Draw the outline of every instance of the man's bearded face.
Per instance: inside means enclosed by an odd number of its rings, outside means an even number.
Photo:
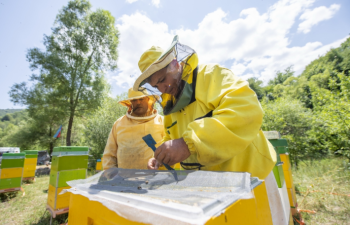
[[[149,104],[148,106],[149,98],[147,97],[142,97],[144,98],[130,100],[131,104],[132,104],[133,114],[136,116],[145,116],[148,110]]]
[[[170,94],[176,97],[182,89],[181,82],[182,68],[180,64],[175,60],[173,60],[169,65],[162,69],[154,73],[147,81],[151,86],[158,89],[161,93],[165,93]]]

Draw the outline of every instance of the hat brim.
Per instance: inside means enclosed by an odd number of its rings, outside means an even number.
[[[142,82],[156,72],[162,69],[168,65],[172,60],[176,58],[175,52],[174,51],[174,47],[178,42],[178,36],[176,35],[173,39],[173,40],[169,48],[161,55],[157,61],[152,64],[138,77],[134,83],[133,89],[134,91],[138,91],[140,86],[142,85]]]
[[[134,84],[133,89],[135,91],[139,91],[139,87],[141,86],[142,82],[156,72],[164,68],[175,58],[175,54],[172,52],[170,52],[163,60],[155,62],[156,63],[151,64],[151,66],[146,69],[136,80]]]
[[[124,106],[129,107],[131,104],[131,100],[139,99],[142,98],[147,97],[154,101],[155,102],[159,100],[160,96],[156,95],[146,95],[142,96],[139,96],[131,98],[126,99],[118,102],[120,104]]]

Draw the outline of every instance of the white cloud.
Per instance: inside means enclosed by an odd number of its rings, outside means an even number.
[[[131,15],[124,15],[117,21],[121,23],[117,25],[120,34],[119,57],[118,62],[119,74],[113,78],[119,87],[126,83],[130,88],[137,76],[140,75],[140,71],[138,67],[138,61],[143,52],[150,48],[152,45],[156,45],[165,48],[171,43],[173,36],[168,29],[167,23],[155,23],[146,16],[138,12]]]
[[[246,79],[250,77],[256,77],[266,82],[274,77],[277,70],[282,70],[292,65],[297,74],[301,73],[307,64],[326,52],[332,47],[337,47],[346,38],[334,42],[328,45],[324,45],[320,42],[310,42],[302,46],[289,47],[291,41],[288,37],[290,30],[295,23],[298,16],[313,4],[314,0],[281,0],[269,8],[267,12],[261,14],[254,8],[245,9],[241,13],[239,18],[231,21],[227,20],[227,13],[220,8],[206,15],[195,30],[185,29],[169,30],[167,24],[162,22],[154,22],[145,15],[139,12],[129,15],[124,15],[118,19],[118,27],[120,35],[119,57],[118,61],[119,71],[113,78],[118,86],[131,87],[135,79],[140,73],[137,63],[142,53],[153,45],[158,45],[164,49],[169,46],[174,35],[178,33],[181,43],[189,46],[197,51],[200,63],[214,63],[225,64],[236,74]],[[228,65],[228,61],[233,63]]]
[[[156,7],[159,8],[160,4],[160,0],[152,0],[152,4]],[[126,2],[131,4],[132,3],[139,1],[137,0],[126,0]]]
[[[326,20],[331,19],[336,12],[340,9],[340,5],[336,4],[333,4],[328,8],[324,6],[317,7],[312,10],[307,10],[300,16],[300,20],[305,20],[299,24],[298,29],[299,32],[307,33],[310,32],[312,26],[316,25],[320,22]]]
[[[160,0],[152,0],[152,4],[158,8],[159,8],[160,2]]]
[[[139,0],[126,0],[127,3],[131,3],[130,4],[135,2]]]

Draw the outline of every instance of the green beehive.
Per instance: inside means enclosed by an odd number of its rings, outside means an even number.
[[[1,169],[0,171],[4,172],[6,170],[7,172],[3,174],[0,172],[2,179],[0,179],[0,190],[5,189],[17,188],[21,187],[23,170],[25,158],[25,153],[4,153],[2,156]],[[17,172],[19,171],[20,173]]]
[[[286,139],[271,139],[269,140],[272,145],[277,149],[278,154],[284,154],[289,153],[288,144]]]
[[[57,172],[58,171],[52,171],[50,174],[50,185],[51,185],[56,188],[69,186],[66,182],[68,181],[80,179],[85,179],[86,177],[86,169],[79,169],[75,170],[69,170]]]
[[[58,147],[55,147],[53,150],[52,156],[56,156],[71,155],[87,155],[89,150],[89,147],[85,146],[62,146]]]
[[[64,147],[66,146],[62,147],[56,147],[53,149],[51,166],[51,170],[58,171],[68,170],[83,169],[87,169],[88,165],[88,152],[89,148],[84,146],[83,147],[79,146],[72,146]]]
[[[283,162],[281,160],[280,156],[277,152],[276,147],[274,147],[274,148],[276,152],[277,158],[277,162],[273,169],[274,176],[278,186],[278,188],[282,188],[284,183],[285,179],[283,171]]]
[[[25,158],[38,158],[38,150],[25,150],[23,151],[26,155],[25,156]]]
[[[85,179],[87,171],[88,165],[88,157],[89,149],[88,147],[74,146],[64,146],[62,147],[56,147],[53,149],[50,174],[49,189],[47,206],[53,210],[60,209],[68,207],[69,203],[69,194],[57,195],[64,189],[69,188],[68,181],[80,179]]]
[[[1,189],[5,189],[16,188],[21,187],[22,177],[15,177],[17,178],[12,178],[0,179],[0,191]]]
[[[273,171],[277,184],[278,188],[282,188],[285,181],[285,179],[282,166],[283,164],[283,162],[278,163],[280,164],[275,165],[274,169],[273,167]]]
[[[88,165],[88,155],[84,155],[76,156],[71,155],[69,156],[53,156],[52,159],[51,166],[51,170],[58,171],[68,170],[83,169],[87,169]]]
[[[25,154],[26,153],[4,153],[2,156],[1,169],[10,168],[22,167],[24,166]]]

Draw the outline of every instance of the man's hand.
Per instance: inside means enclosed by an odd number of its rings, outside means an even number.
[[[182,161],[186,159],[191,155],[187,145],[183,139],[184,138],[180,138],[180,139],[171,140],[164,143],[156,149],[154,156],[155,158],[149,160],[148,164],[148,168],[151,169],[158,169],[159,165],[164,164],[173,165]]]

